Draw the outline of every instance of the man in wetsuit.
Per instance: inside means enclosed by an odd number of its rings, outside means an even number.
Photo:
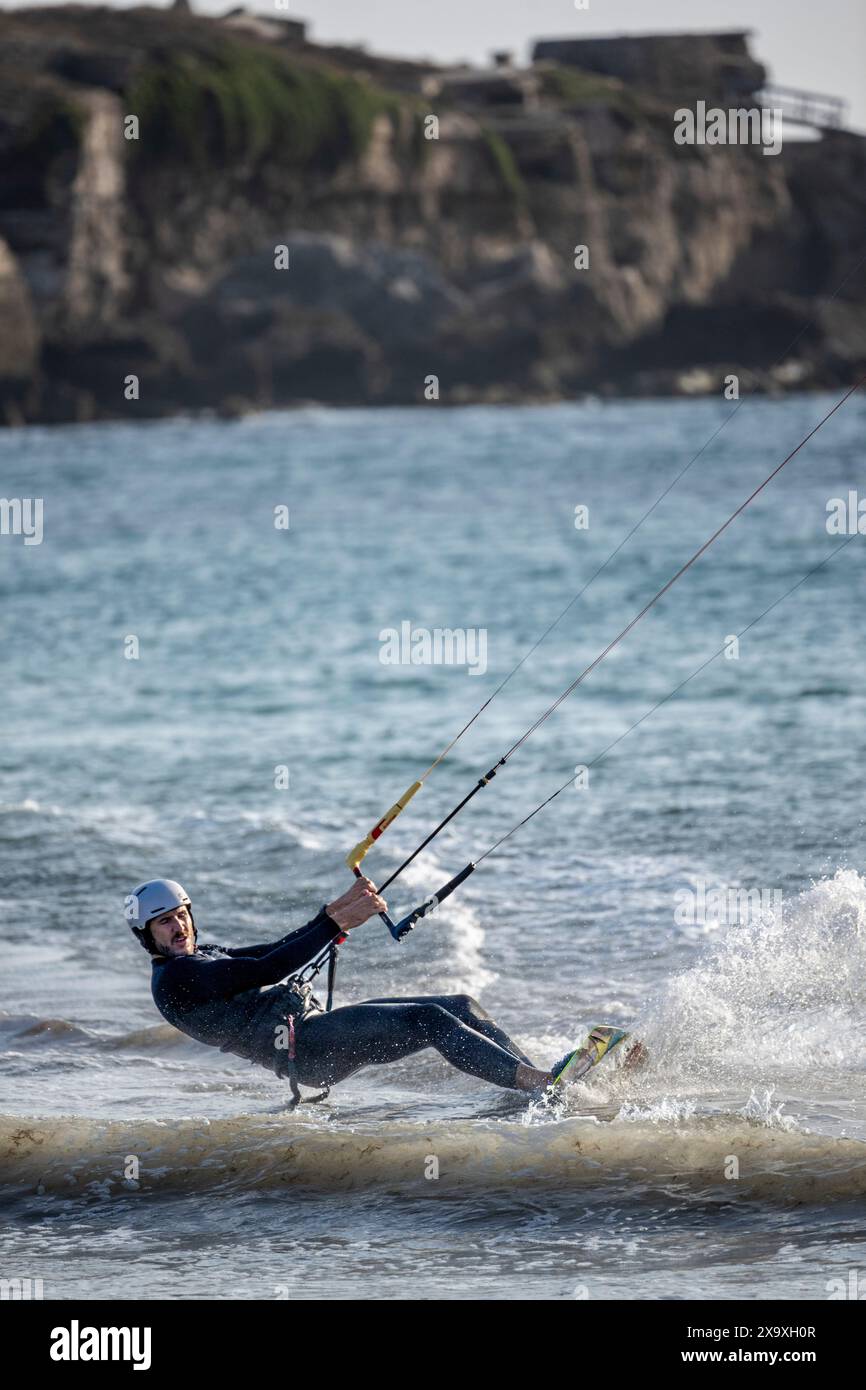
[[[377,999],[324,1012],[308,986],[289,979],[331,945],[387,907],[368,878],[358,878],[346,893],[322,909],[308,924],[271,943],[237,948],[198,944],[189,897],[177,882],[161,879],[143,883],[125,899],[125,915],[136,937],[152,957],[152,997],[167,1022],[196,1040],[249,1059],[290,1080],[297,1099],[297,1085],[330,1086],[365,1066],[387,1064],[432,1046],[456,1068],[502,1087],[534,1092],[551,1084],[574,1054],[570,1053],[551,1070],[539,1069],[470,996],[460,995]]]

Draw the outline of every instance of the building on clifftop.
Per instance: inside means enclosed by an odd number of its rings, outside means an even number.
[[[584,71],[618,79],[628,84],[653,90],[660,95],[693,96],[716,102],[740,101],[761,91],[767,72],[749,53],[750,30],[723,33],[630,35],[538,40],[533,47],[533,62],[551,62],[579,68]]]

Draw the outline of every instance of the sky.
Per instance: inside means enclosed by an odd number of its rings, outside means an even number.
[[[309,22],[309,37],[320,42],[364,43],[369,49],[385,54],[434,60],[488,62],[491,50],[513,50],[521,61],[527,59],[534,38],[599,34],[744,29],[753,30],[753,52],[768,68],[777,83],[845,97],[850,102],[850,125],[866,132],[866,0],[588,0],[588,9],[578,9],[574,0],[289,0],[290,9],[277,9],[274,0],[245,0],[245,7],[258,13],[303,18]],[[191,0],[199,12],[224,13],[233,6],[233,0]],[[35,0],[0,0],[2,8],[31,7]],[[131,0],[116,0],[115,8],[130,7]]]

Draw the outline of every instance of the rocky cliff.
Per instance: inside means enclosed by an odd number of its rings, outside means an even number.
[[[766,157],[760,147],[675,145],[672,111],[695,90],[694,68],[680,93],[674,79],[641,82],[638,53],[629,47],[624,77],[548,57],[524,70],[450,71],[307,43],[301,27],[237,14],[223,21],[150,8],[119,12],[69,7],[0,14],[0,417],[9,424],[210,409],[228,413],[313,399],[338,403],[418,401],[436,377],[442,401],[549,399],[581,393],[717,390],[730,370],[751,390],[850,382],[866,363],[864,231],[866,140],[840,131]],[[724,63],[757,81],[755,60],[722,44]],[[588,266],[575,266],[575,247],[588,248]],[[713,63],[705,43],[699,63]]]

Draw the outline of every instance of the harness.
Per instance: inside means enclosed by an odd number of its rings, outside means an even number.
[[[331,1088],[327,1085],[319,1094],[302,1098],[297,1077],[295,1023],[297,1017],[301,1018],[314,1007],[319,1007],[312,994],[312,981],[318,976],[326,962],[328,962],[326,1012],[332,1011],[339,943],[346,939],[342,936],[333,941],[296,976],[291,977],[286,983],[299,995],[300,1003],[298,1009],[290,1009],[285,1016],[288,1028],[288,1046],[286,1050],[287,1076],[292,1094],[291,1111],[302,1103],[320,1103],[328,1097]]]

